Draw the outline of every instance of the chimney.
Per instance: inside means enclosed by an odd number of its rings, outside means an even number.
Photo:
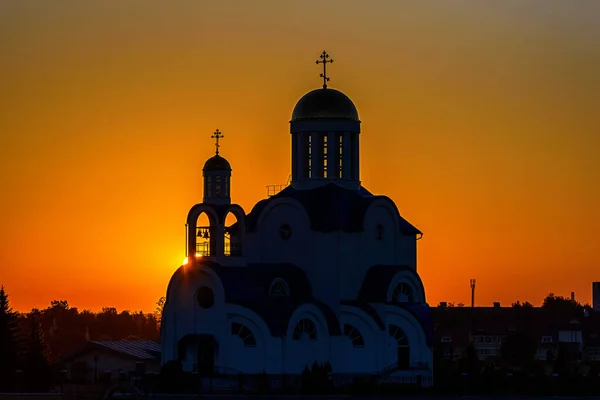
[[[575,301],[575,292],[571,292],[571,301]]]
[[[501,308],[500,302],[494,302],[493,305],[494,308]]]
[[[595,311],[600,312],[600,282],[593,282],[592,304],[594,312]]]
[[[440,302],[440,307],[444,309],[448,308],[447,307],[447,302]]]

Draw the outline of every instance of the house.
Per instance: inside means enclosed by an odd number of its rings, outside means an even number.
[[[71,380],[92,383],[96,383],[101,375],[108,372],[112,373],[133,372],[160,372],[160,361],[161,345],[153,341],[141,340],[121,340],[119,341],[88,341],[83,347],[61,360],[65,366]]]

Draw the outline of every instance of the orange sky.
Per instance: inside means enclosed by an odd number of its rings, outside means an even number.
[[[266,195],[265,185],[285,182],[290,172],[289,118],[295,102],[306,92],[321,85],[315,60],[324,47],[336,62],[330,67],[331,85],[353,98],[362,119],[361,151],[362,182],[371,192],[392,196],[403,216],[425,233],[419,244],[418,267],[431,305],[443,300],[469,303],[469,277],[477,278],[477,305],[526,299],[538,304],[549,291],[567,296],[573,290],[581,301],[591,301],[591,281],[600,279],[600,144],[600,2],[547,0],[459,1],[243,1],[38,1],[4,0],[0,5],[0,218],[0,278],[18,311],[47,306],[52,299],[66,299],[76,307],[96,309],[104,306],[151,311],[184,256],[184,220],[191,205],[201,201],[201,166],[214,150],[210,136],[217,127],[225,134],[221,150],[233,166],[232,197],[247,210]]]

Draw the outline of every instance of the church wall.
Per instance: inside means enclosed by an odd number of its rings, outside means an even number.
[[[227,334],[222,341],[224,345],[224,352],[221,366],[225,366],[249,374],[256,374],[269,370],[269,355],[272,351],[273,344],[270,332],[259,316],[241,306],[229,305],[227,308],[228,313],[227,324]],[[249,329],[254,337],[256,342],[254,346],[245,345],[243,339],[236,335],[232,335],[231,328],[232,323],[237,323],[241,324]]]
[[[165,321],[162,340],[163,345],[162,360],[163,364],[178,357],[178,342],[185,336],[191,334],[211,334],[218,340],[226,336],[227,330],[226,307],[224,301],[224,292],[221,282],[214,272],[207,268],[191,267],[178,271],[179,276],[174,278],[169,287],[167,300],[163,314]],[[209,308],[200,307],[197,297],[198,289],[203,286],[209,287],[214,292],[214,304]],[[194,344],[190,344],[184,362],[184,370],[192,370],[196,360],[196,348]],[[217,366],[221,360],[223,344],[219,342],[219,349],[214,360]],[[167,342],[171,346],[166,346]]]
[[[428,347],[425,334],[418,320],[407,311],[398,306],[379,304],[372,304],[386,325],[386,330],[382,333],[385,337],[382,342],[380,370],[396,362],[396,354],[397,342],[389,333],[388,329],[389,325],[395,325],[400,327],[406,335],[410,349],[410,363],[431,363],[432,349]]]
[[[309,281],[313,289],[314,296],[329,306],[334,312],[338,313],[339,303],[340,269],[342,266],[340,262],[341,248],[340,243],[343,243],[344,238],[342,233],[326,233],[316,232],[314,235],[314,245],[312,250],[314,254],[313,260],[305,260],[313,265],[307,265],[307,270]],[[343,278],[348,280],[348,277]]]
[[[410,267],[416,270],[416,262],[417,254],[416,250],[417,242],[415,235],[398,235],[396,251],[396,263],[400,265],[405,265]]]
[[[323,363],[331,360],[331,340],[326,321],[322,313],[316,306],[307,304],[299,307],[293,314],[289,320],[287,333],[284,343],[285,348],[284,352],[285,358],[282,359],[282,364],[285,368],[283,373],[300,374],[308,364],[309,369],[313,362]],[[314,322],[317,329],[317,335],[316,340],[312,340],[307,337],[302,337],[298,340],[294,339],[294,331],[297,325],[303,319],[308,319]]]
[[[342,335],[335,347],[335,356],[332,361],[332,368],[335,373],[370,373],[377,370],[380,354],[381,340],[382,332],[372,319],[361,310],[350,306],[342,306],[340,317],[342,332],[344,332],[344,325],[350,325],[359,332],[363,339],[364,343],[364,347],[356,347],[348,336]]]
[[[367,268],[375,264],[392,265],[396,264],[396,248],[398,244],[399,229],[394,212],[384,202],[384,205],[373,204],[367,211],[364,218],[364,227],[361,246],[364,249],[363,254],[363,264]],[[378,226],[382,228],[381,234],[379,237]]]
[[[339,235],[339,250],[338,254],[339,260],[339,266],[337,278],[339,285],[340,300],[356,300],[364,277],[362,256],[363,250],[361,247],[362,237],[362,232],[358,233],[344,233]]]
[[[310,229],[310,224],[304,208],[296,201],[288,199],[281,199],[271,202],[261,214],[258,223],[258,234],[260,238],[258,243],[260,250],[257,261],[266,263],[289,262],[293,263],[301,267],[307,265],[307,260],[312,259],[313,232]],[[288,224],[291,228],[291,235],[287,240],[281,237],[281,228],[283,224]],[[256,237],[253,238],[256,244]]]

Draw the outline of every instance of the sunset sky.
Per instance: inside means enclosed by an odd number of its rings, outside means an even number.
[[[394,198],[402,215],[425,233],[418,246],[418,268],[431,306],[441,301],[470,303],[469,278],[477,278],[477,305],[528,300],[538,305],[549,291],[565,296],[574,291],[579,301],[591,302],[591,282],[600,276],[600,0],[406,1],[283,1],[279,0],[181,1],[46,1],[0,0],[0,278],[18,311],[47,306],[52,299],[64,299],[74,306],[96,310],[104,306],[151,311],[184,256],[184,221],[191,206],[202,201],[202,163],[215,152],[210,136],[217,127],[225,134],[220,152],[233,164],[232,198],[247,211],[267,194],[265,185],[285,183],[290,173],[289,121],[294,104],[304,93],[322,85],[315,61],[325,48],[336,62],[328,68],[331,86],[353,98],[361,117],[361,179],[367,190]]]

